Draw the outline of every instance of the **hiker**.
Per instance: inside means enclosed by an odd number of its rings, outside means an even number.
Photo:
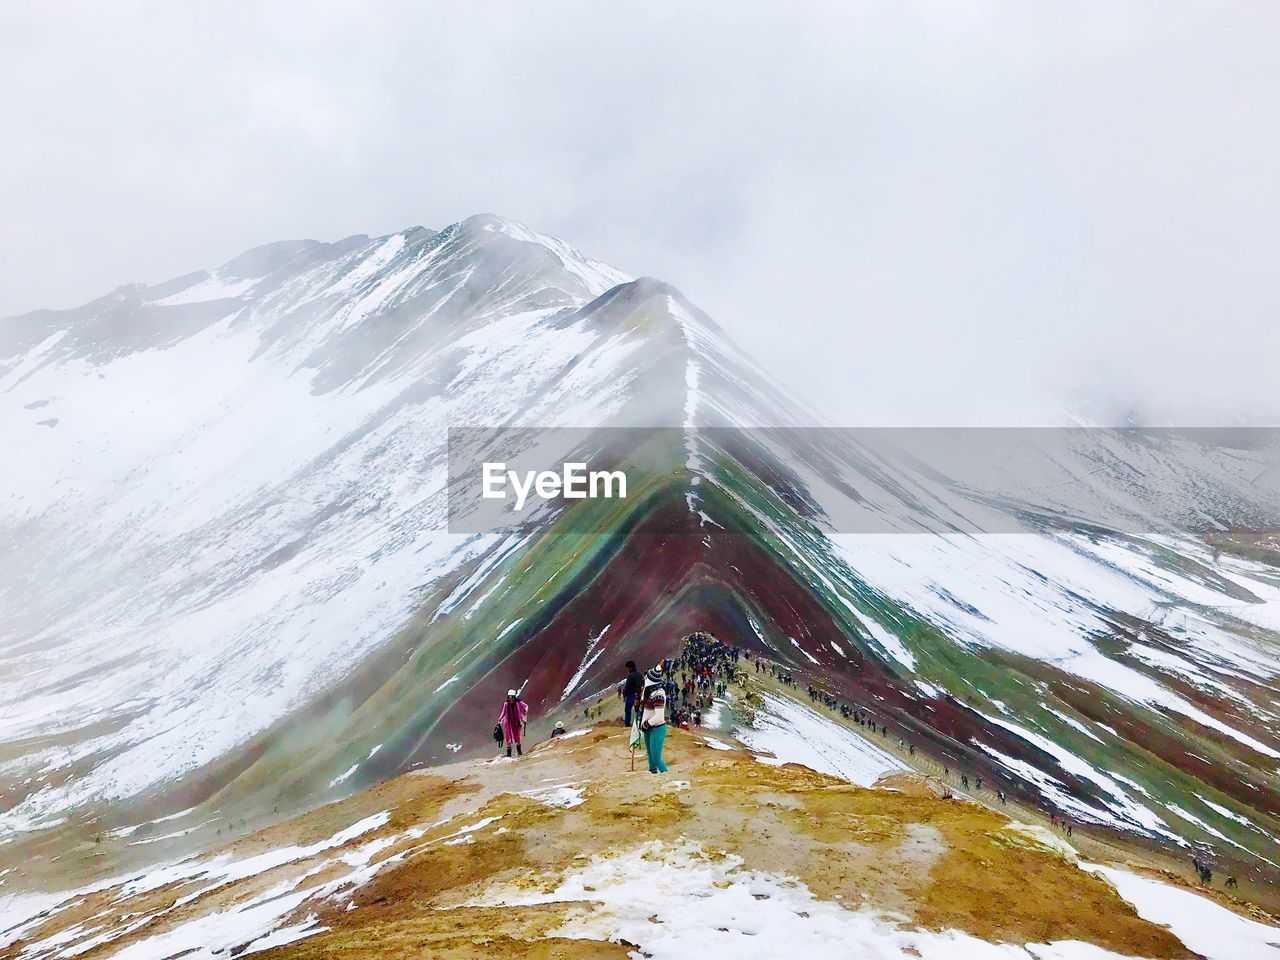
[[[649,773],[667,773],[668,769],[663,760],[662,755],[666,732],[666,694],[660,664],[646,673],[642,696],[641,727],[649,763]]]
[[[552,738],[556,738],[564,736],[566,732],[563,721],[557,721],[552,732]]]
[[[527,720],[528,705],[518,698],[518,692],[514,689],[509,689],[501,710],[499,720],[503,733],[506,746],[506,756],[511,758],[513,743],[518,755],[522,755],[522,732]]]
[[[624,725],[628,727],[632,726],[632,714],[641,691],[643,679],[634,661],[628,660],[625,665],[628,671],[627,675],[622,686],[622,690],[624,701]]]
[[[1238,888],[1237,880],[1234,875],[1229,875],[1226,879],[1226,887],[1233,889]]]

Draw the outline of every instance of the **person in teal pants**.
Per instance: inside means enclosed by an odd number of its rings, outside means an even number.
[[[663,759],[663,749],[665,741],[666,723],[644,730],[644,735],[649,764],[650,773],[666,773],[668,769]]]
[[[666,697],[663,673],[660,664],[648,671],[645,677],[642,695],[642,708],[641,725],[651,774],[666,773],[668,769],[662,756],[666,732]]]

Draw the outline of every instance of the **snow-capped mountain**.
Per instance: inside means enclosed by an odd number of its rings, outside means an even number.
[[[1280,522],[1266,477],[1274,447],[1178,435],[1055,434],[1044,442],[1024,435],[999,463],[931,441],[821,430],[681,294],[656,280],[634,279],[509,220],[478,216],[437,232],[416,227],[388,237],[268,245],[212,270],[152,287],[128,286],[74,311],[29,313],[0,325],[0,440],[16,455],[0,486],[0,700],[0,772],[5,787],[0,831],[27,847],[59,832],[82,837],[180,813],[174,840],[279,809],[311,806],[410,767],[486,750],[495,705],[506,688],[519,685],[540,718],[609,689],[623,660],[666,657],[684,633],[705,628],[788,666],[806,682],[867,711],[925,755],[1048,809],[1155,844],[1226,858],[1263,877],[1280,869],[1280,575],[1264,550],[1239,548],[1231,534]],[[449,531],[447,432],[462,427],[591,428],[614,461],[636,464],[642,481],[624,504],[556,502],[527,525],[463,534]],[[1197,522],[1226,533],[1214,546],[1192,532]],[[556,456],[582,446],[568,431]]]

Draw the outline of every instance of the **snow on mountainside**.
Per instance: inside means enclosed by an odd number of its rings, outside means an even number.
[[[680,294],[656,280],[632,279],[509,220],[478,216],[435,233],[418,227],[385,238],[275,244],[157,287],[126,287],[74,311],[29,313],[0,325],[0,440],[24,455],[0,481],[0,779],[0,840],[38,838],[61,825],[82,839],[184,814],[131,856],[165,855],[171,843],[208,844],[212,829],[243,832],[245,816],[311,806],[417,766],[487,750],[493,702],[521,683],[539,724],[611,686],[623,659],[665,656],[675,636],[706,628],[779,662],[841,701],[871,711],[923,757],[977,774],[1024,803],[1162,847],[1238,863],[1246,878],[1275,887],[1280,813],[1280,572],[1256,551],[1221,552],[1189,532],[1189,517],[1222,527],[1277,520],[1271,490],[1257,483],[1269,452],[1184,438],[1083,435],[1023,442],[996,460],[907,444],[898,456],[867,435],[803,430],[807,417]],[[525,527],[466,535],[446,532],[446,429],[464,426],[675,427],[613,443],[616,455],[644,465],[636,497],[619,507],[559,504]],[[806,739],[810,724],[781,717],[759,735]],[[879,748],[856,748],[847,764],[878,763]],[[1060,493],[1061,477],[1082,479],[1080,496]],[[982,535],[1008,521],[1018,534]]]
[[[129,287],[68,313],[38,313],[6,321],[0,341],[0,387],[7,401],[0,442],[24,454],[5,474],[0,510],[3,606],[0,740],[33,743],[21,769],[80,773],[72,783],[51,782],[9,816],[11,826],[34,825],[94,792],[123,796],[210,760],[332,681],[402,624],[427,586],[490,544],[443,533],[445,422],[500,423],[520,413],[545,423],[594,415],[624,402],[623,362],[638,344],[627,336],[593,331],[589,318],[552,328],[545,319],[583,305],[627,277],[506,221],[479,216],[436,234],[417,228],[384,238],[278,245],[251,252],[212,272],[149,288]]]

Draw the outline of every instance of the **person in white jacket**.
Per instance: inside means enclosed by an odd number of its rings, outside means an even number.
[[[646,673],[642,693],[642,711],[640,724],[645,743],[650,773],[665,773],[668,769],[663,760],[662,755],[666,732],[666,696],[662,666],[661,663]]]

